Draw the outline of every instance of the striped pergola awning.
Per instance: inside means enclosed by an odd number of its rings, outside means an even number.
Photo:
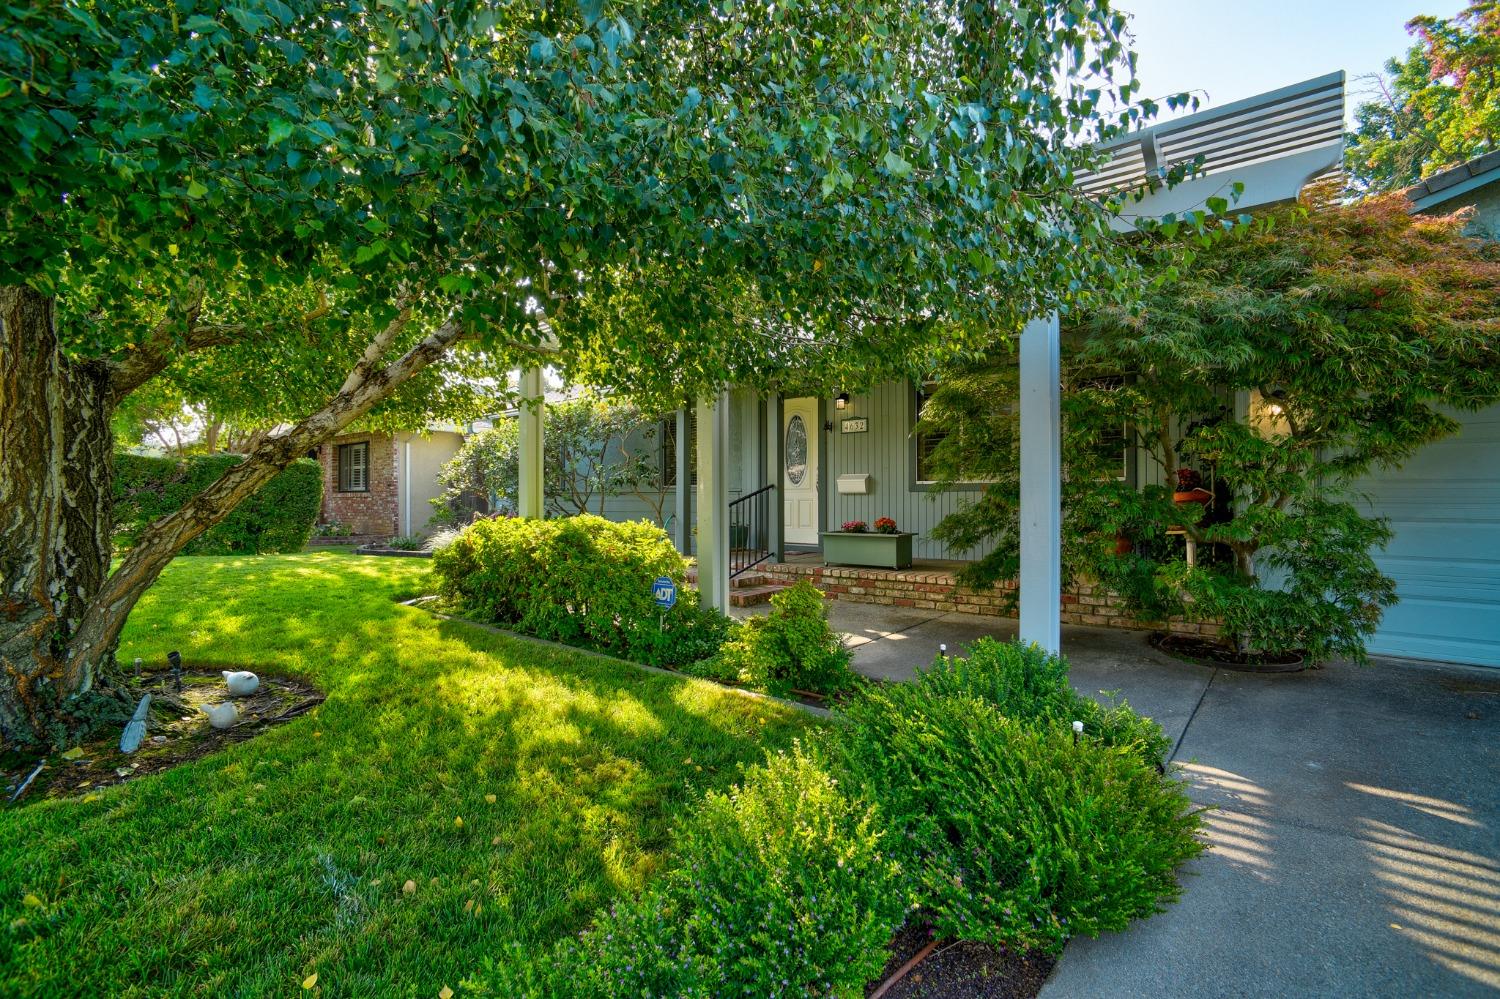
[[[1340,71],[1261,95],[1142,129],[1103,148],[1111,157],[1099,170],[1079,175],[1077,185],[1089,195],[1143,190],[1170,168],[1199,162],[1196,174],[1172,191],[1193,192],[1201,202],[1204,190],[1223,188],[1239,180],[1247,190],[1237,207],[1241,209],[1294,198],[1302,184],[1339,170],[1344,142],[1345,74]],[[1181,196],[1163,198],[1164,211],[1181,210],[1170,206],[1185,202]]]

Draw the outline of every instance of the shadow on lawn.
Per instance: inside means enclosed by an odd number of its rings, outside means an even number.
[[[132,616],[122,656],[160,656],[177,647],[194,668],[249,662],[307,678],[329,695],[317,711],[214,755],[108,792],[92,803],[71,798],[0,816],[0,920],[22,920],[0,988],[9,994],[283,994],[314,969],[342,994],[371,994],[461,979],[510,942],[543,943],[580,928],[596,908],[641,885],[665,863],[672,822],[709,788],[731,784],[743,766],[808,729],[812,722],[793,709],[746,698],[691,679],[649,673],[581,652],[541,647],[395,605],[395,598],[421,589],[421,574],[329,556],[178,561]],[[30,893],[42,904],[24,909],[18,900]]]

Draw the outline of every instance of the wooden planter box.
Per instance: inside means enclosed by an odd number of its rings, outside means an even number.
[[[912,540],[915,535],[909,532],[886,534],[871,532],[840,532],[821,532],[824,564],[905,569],[912,565]]]

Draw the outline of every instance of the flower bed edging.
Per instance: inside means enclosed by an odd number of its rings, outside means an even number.
[[[430,595],[399,601],[400,605],[422,610],[443,620],[461,623],[517,640],[558,650],[591,656],[623,664],[652,673],[691,680],[700,680],[747,697],[764,700],[792,707],[821,718],[830,718],[833,713],[827,708],[774,696],[766,693],[704,677],[697,677],[687,673],[636,662],[606,653],[520,633],[499,626],[441,612],[424,605],[436,598]]]

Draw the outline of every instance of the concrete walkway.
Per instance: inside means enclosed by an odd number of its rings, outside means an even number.
[[[1193,800],[1215,807],[1206,817],[1212,849],[1185,871],[1182,901],[1121,933],[1071,943],[1042,997],[1495,996],[1500,990],[1500,671],[1386,662],[1363,669],[1343,663],[1298,674],[1263,676],[1188,665],[1154,651],[1140,633],[1092,628],[1064,628],[1064,646],[1076,688],[1089,695],[1116,690],[1138,710],[1157,719],[1176,743],[1173,759],[1190,782]],[[870,676],[901,680],[932,660],[942,642],[953,651],[983,635],[1014,636],[1015,621],[835,602],[831,618],[855,648],[855,667]]]

